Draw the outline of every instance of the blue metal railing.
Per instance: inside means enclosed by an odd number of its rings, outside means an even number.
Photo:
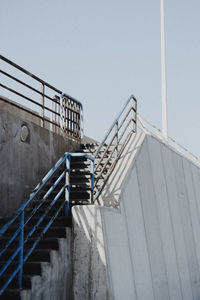
[[[83,157],[91,161],[91,202],[97,200],[104,185],[118,160],[132,133],[136,132],[137,110],[137,102],[134,96],[130,96],[120,113],[115,120],[98,148],[95,152],[94,156],[82,153],[73,154],[71,153],[65,153],[37,186],[27,200],[20,207],[15,214],[0,230],[0,237],[4,237],[11,225],[15,225],[16,229],[10,238],[5,238],[6,242],[0,249],[0,259],[4,255],[9,248],[14,242],[18,241],[18,247],[16,247],[0,270],[0,278],[12,264],[14,260],[18,259],[17,265],[0,289],[0,297],[9,284],[18,273],[18,287],[22,288],[23,265],[27,260],[44,234],[45,234],[62,209],[65,207],[65,214],[68,215],[70,204],[70,183],[69,176],[71,172],[71,157]],[[31,222],[46,202],[48,204],[44,211],[37,219],[35,224],[26,229]],[[37,235],[30,247],[25,247],[28,243],[33,235],[37,233]],[[54,211],[54,214],[50,216],[49,221],[47,217],[56,203],[59,204]],[[48,189],[41,197],[41,192],[44,192],[45,185]],[[51,198],[52,194],[56,191],[56,195]],[[99,184],[99,180],[103,177],[103,181]],[[44,226],[40,229],[42,222]],[[64,200],[59,202],[60,198]],[[49,182],[55,180],[53,183]]]
[[[5,281],[0,289],[0,296],[18,273],[18,287],[21,289],[22,285],[23,265],[31,254],[42,237],[47,231],[55,219],[59,214],[61,210],[65,207],[65,214],[68,215],[70,204],[70,200],[69,196],[70,192],[70,186],[69,176],[71,171],[70,166],[72,157],[83,157],[91,161],[91,199],[92,201],[94,178],[94,158],[88,154],[78,153],[77,154],[65,153],[37,186],[29,197],[20,207],[15,214],[0,230],[0,237],[5,238],[6,242],[0,249],[0,258],[7,254],[12,245],[17,242],[18,246],[14,248],[8,259],[6,255],[6,261],[0,270],[0,279],[16,259],[18,256],[18,262],[16,267]],[[31,221],[35,221],[34,218],[42,207],[44,203],[48,203],[45,209],[36,220],[35,224],[27,228]],[[41,230],[39,226],[46,221],[46,218],[53,207],[55,208],[55,203],[59,204],[51,215],[49,221],[45,223]],[[25,247],[32,236],[37,233],[37,235],[33,243],[30,247]],[[9,231],[11,225],[15,227],[14,232],[10,238],[11,233]],[[46,185],[48,189],[43,196],[40,195]],[[60,202],[57,200],[63,196]],[[9,237],[7,237],[5,233],[9,233]],[[57,194],[52,196],[53,191]],[[51,180],[55,180],[55,182],[49,182]]]

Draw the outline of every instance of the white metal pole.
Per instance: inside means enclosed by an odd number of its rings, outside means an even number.
[[[164,10],[164,0],[161,0],[161,63],[162,81],[162,132],[164,139],[168,140],[167,139],[168,135],[167,112],[167,101],[166,82],[166,66],[165,47],[165,37]]]

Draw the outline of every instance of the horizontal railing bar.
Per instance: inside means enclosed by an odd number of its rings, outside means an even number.
[[[58,116],[60,116],[60,114],[53,110],[32,99],[12,89],[0,83],[0,86],[17,95],[27,100],[28,101],[29,101],[35,105],[36,105],[44,109],[49,111]],[[28,110],[29,113],[33,114],[32,111]],[[10,101],[9,103],[12,105]],[[42,119],[44,118],[40,116]],[[52,101],[54,101],[53,99]]]
[[[43,105],[40,103],[39,103],[32,99],[14,90],[0,83],[0,86],[17,95],[35,104],[35,105],[39,105],[38,106],[43,108]]]
[[[17,69],[21,71],[27,75],[31,77],[37,81],[43,84],[56,92],[60,94],[62,94],[62,91],[59,90],[46,82],[33,74],[20,66],[3,56],[1,55],[0,54],[0,59],[1,59],[7,63],[11,65]]]
[[[119,138],[119,142],[120,142],[122,138],[124,135],[124,134],[126,131],[128,127],[132,121],[132,119],[130,119],[127,124]]]
[[[31,86],[20,80],[13,76],[12,76],[6,72],[2,70],[0,70],[0,74],[1,73],[6,76],[12,79],[28,88],[41,95],[48,99],[53,101],[56,102],[54,99],[47,95],[42,93],[43,92],[39,91]]]
[[[126,102],[122,110],[111,126],[106,135],[101,143],[94,156],[97,157],[100,150],[104,144],[113,128],[115,127],[115,125],[123,113],[126,108],[128,104],[131,100],[137,101],[135,97],[132,94]]]
[[[120,130],[127,118],[133,108],[134,107],[131,107],[121,122],[121,123],[118,128],[118,132]]]
[[[11,102],[8,100],[4,98],[3,99],[0,95],[0,100],[1,100],[7,103],[20,109],[26,111],[26,112],[31,114],[41,119],[43,119],[40,115],[28,109],[27,109],[24,107],[16,103],[12,102]],[[49,119],[45,120],[48,121],[48,120]]]
[[[116,149],[116,146],[114,146],[113,150],[110,154],[102,169],[100,173],[97,177],[96,182],[95,180],[94,187],[95,187],[101,176],[105,169],[111,158],[113,154]]]
[[[7,100],[4,98],[0,97],[0,99],[7,103],[9,103],[9,104],[18,108],[27,112],[28,113],[29,113],[35,116],[40,119],[44,120],[44,121],[54,125],[60,128],[60,124],[54,122],[50,120],[45,117],[44,118],[38,114],[31,111],[27,109],[22,106],[21,106],[16,103],[12,102],[12,103],[8,100]],[[74,133],[74,131],[67,128],[65,129],[68,131],[72,131],[70,132]],[[0,233],[1,235],[1,230]]]
[[[115,159],[115,160],[110,167],[109,172],[105,178],[104,179],[103,184],[95,196],[95,199],[93,199],[93,202],[97,200],[98,198],[98,197],[103,189],[109,177],[114,169],[115,166],[119,158],[127,143],[132,133],[132,131],[130,131],[127,136],[125,140],[121,146],[121,147],[118,154],[117,159]]]
[[[0,59],[1,59],[7,63],[11,65],[17,69],[21,71],[27,75],[31,77],[37,81],[43,84],[47,87],[53,90],[57,93],[63,96],[64,97],[76,102],[82,107],[82,103],[73,97],[65,93],[64,93],[60,90],[51,85],[38,77],[25,69],[13,62],[5,57],[1,55],[0,54]]]
[[[14,90],[0,83],[0,86],[22,97],[28,101],[32,102],[33,104],[43,108],[46,110],[47,110],[55,115],[60,116],[60,114],[45,106],[37,102],[36,101],[29,98]],[[33,112],[34,111],[25,108],[17,104],[1,98],[4,101],[25,111],[45,121],[55,125],[59,127],[60,127],[60,125],[56,125],[58,124],[54,122],[46,118],[46,117],[44,118],[38,114]],[[66,120],[70,121],[72,123],[79,125],[79,123],[70,119],[71,118],[66,118]],[[70,128],[66,128],[66,130],[73,132],[75,131],[68,129]]]
[[[117,133],[115,133],[112,138],[110,142],[106,148],[101,158],[100,159],[100,160],[95,168],[95,172],[96,171],[101,163],[105,156],[105,155],[112,144],[113,141],[116,137]]]
[[[27,109],[22,106],[18,105],[17,103],[11,102],[10,101],[5,99],[5,98],[0,97],[0,99],[7,103],[27,112],[28,113],[29,113],[35,116],[40,119],[44,120],[46,122],[54,125],[58,127],[59,129],[60,127],[60,123],[55,123],[55,122],[50,120],[45,117],[44,118],[38,114],[33,112],[32,111]],[[65,129],[65,130],[70,132],[75,136],[78,134],[72,130],[68,128]],[[52,112],[55,114],[59,115],[58,113]],[[1,235],[1,230],[0,233]],[[79,128],[80,130],[80,127]]]

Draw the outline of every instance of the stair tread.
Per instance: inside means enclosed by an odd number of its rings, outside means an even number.
[[[41,239],[36,247],[28,258],[24,265],[23,283],[25,288],[31,288],[31,278],[35,275],[41,275],[41,262],[50,262],[50,252],[53,250],[57,251],[59,248],[59,238],[66,238],[66,228],[72,225],[72,216],[65,216],[65,207],[63,207],[54,221],[48,230]],[[71,183],[70,194],[71,200],[70,207],[83,204],[85,205],[90,204],[91,186],[91,173],[90,168],[91,163],[87,158],[75,156],[71,158],[70,185]],[[65,182],[65,175],[62,180],[58,184],[47,199],[43,202],[41,206],[25,227],[24,232],[25,238],[39,218],[46,212],[45,204],[50,204],[53,198],[60,190]],[[24,256],[35,240],[35,238],[40,234],[46,223],[52,219],[51,215],[55,214],[58,208],[57,205],[64,203],[64,190],[61,196],[51,208],[48,213],[48,214],[33,234],[24,245]],[[32,201],[33,206],[39,204],[45,194],[55,182],[65,169],[64,163],[54,174],[44,186],[38,194],[37,198]],[[20,295],[21,289],[14,288],[16,279],[13,279],[12,284],[4,291],[5,299],[20,299]],[[2,268],[10,256],[18,245],[18,237],[6,251],[0,258],[0,268]],[[16,229],[18,228],[19,220],[16,221],[16,222],[9,226],[8,230],[0,240],[0,244],[6,244]],[[8,268],[7,272],[11,274],[14,269],[18,264],[17,257]],[[0,218],[0,227],[5,224],[10,218]],[[88,148],[92,147],[95,152],[98,145],[86,144]],[[32,208],[25,211],[25,221],[28,216]],[[2,283],[8,276],[1,276]],[[86,149],[84,144],[83,150]]]

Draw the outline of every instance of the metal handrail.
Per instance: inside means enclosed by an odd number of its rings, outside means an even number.
[[[95,164],[94,169],[94,197],[93,201],[97,200],[107,180],[119,158],[132,133],[136,132],[137,114],[137,100],[132,94],[125,103],[121,111],[118,115],[114,122],[113,122],[103,140],[97,149],[94,155],[95,160],[94,163]],[[97,187],[99,181],[103,176],[103,182]],[[120,136],[120,130],[123,130]],[[132,116],[129,115],[133,112]],[[122,116],[124,118],[121,120]]]
[[[12,263],[14,259],[18,256],[18,262],[17,266],[4,284],[0,291],[0,296],[15,276],[18,274],[18,285],[20,289],[22,286],[23,265],[27,260],[44,234],[49,228],[63,207],[65,206],[65,213],[68,214],[70,202],[70,186],[69,176],[71,171],[70,166],[71,157],[85,157],[91,161],[91,203],[98,199],[98,197],[118,160],[132,133],[136,132],[137,112],[137,101],[135,97],[131,95],[124,105],[122,110],[113,123],[107,133],[102,142],[96,151],[94,156],[83,153],[65,153],[63,157],[61,157],[55,165],[46,175],[33,191],[30,196],[20,207],[15,214],[0,230],[0,236],[4,235],[11,225],[18,221],[20,223],[11,237],[0,251],[0,257],[7,251],[14,241],[18,239],[19,245],[12,254],[5,264],[0,270],[0,276],[2,276]],[[54,214],[41,230],[30,248],[25,251],[24,246],[37,231],[41,223],[46,220],[46,218],[49,212],[64,192],[65,194],[65,201],[61,201]],[[54,178],[55,173],[59,171],[63,164],[66,165],[55,181],[49,188],[35,206],[30,208],[30,206],[35,204],[34,200],[38,200],[37,197],[50,179]],[[45,209],[45,211],[36,222],[25,235],[25,228],[37,213],[44,203],[49,203]],[[56,195],[48,202],[46,201],[58,185],[63,180],[65,180]],[[101,177],[103,175],[103,181],[98,187],[97,184]],[[25,217],[28,209],[29,215]]]
[[[29,84],[18,78],[10,74],[4,70],[0,69],[0,73],[4,76],[3,79],[8,78],[14,82],[20,85],[20,89],[23,87],[27,88],[33,94],[31,97],[21,91],[20,92],[15,89],[14,88],[0,82],[0,86],[2,89],[14,94],[27,102],[26,108],[17,104],[12,102],[7,99],[3,97],[0,99],[23,110],[33,115],[39,119],[41,127],[49,127],[54,132],[61,134],[66,134],[70,137],[76,140],[80,141],[83,135],[83,107],[81,102],[58,89],[48,83],[15,63],[0,54],[0,60],[11,66],[16,70],[20,71],[20,74],[25,74],[36,82],[38,82],[41,86],[41,90],[39,90]],[[30,108],[30,104],[35,105],[40,112],[33,112]],[[46,88],[49,89],[52,94],[52,96],[47,95]],[[36,99],[38,94],[41,97],[40,102]],[[47,104],[45,104],[45,100],[49,100]]]
[[[165,143],[172,147],[178,152],[183,155],[191,161],[199,166],[200,164],[200,157],[198,157],[192,153],[187,149],[178,143],[172,138],[169,135],[166,140],[164,137],[163,137],[161,129],[158,128],[150,122],[140,114],[137,114],[137,118],[139,123],[138,126],[138,128],[144,132],[149,134],[153,134],[160,139]]]
[[[0,297],[14,277],[18,274],[18,287],[22,288],[22,281],[23,265],[31,254],[40,240],[49,228],[61,210],[65,207],[65,214],[68,215],[70,202],[70,186],[69,176],[71,171],[70,166],[71,157],[83,157],[91,161],[91,199],[92,197],[94,178],[93,165],[94,157],[90,155],[81,153],[70,153],[66,152],[58,161],[55,165],[45,176],[42,180],[36,187],[29,197],[19,208],[14,215],[0,230],[0,236],[2,237],[10,227],[13,224],[18,221],[19,223],[15,231],[4,246],[0,250],[0,258],[8,250],[12,243],[18,240],[18,246],[0,270],[0,277],[2,276],[12,263],[14,259],[18,256],[18,262],[17,266],[4,284],[0,289]],[[61,201],[54,214],[51,218],[38,234],[38,235],[30,248],[24,251],[24,247],[30,239],[34,233],[36,233],[40,225],[45,219],[49,212],[64,192],[65,194],[65,201]],[[38,202],[38,204],[28,210],[29,215],[25,218],[25,214],[27,213],[26,209],[30,208],[30,205],[34,205],[34,200],[38,200],[37,198],[45,185],[52,179],[56,172],[58,172],[64,164],[64,169],[47,191]],[[45,209],[44,213],[40,216],[36,222],[25,236],[25,230],[26,226],[33,218],[45,202],[49,204]],[[61,181],[64,180],[64,182],[55,196],[48,203],[47,200],[52,193]]]

